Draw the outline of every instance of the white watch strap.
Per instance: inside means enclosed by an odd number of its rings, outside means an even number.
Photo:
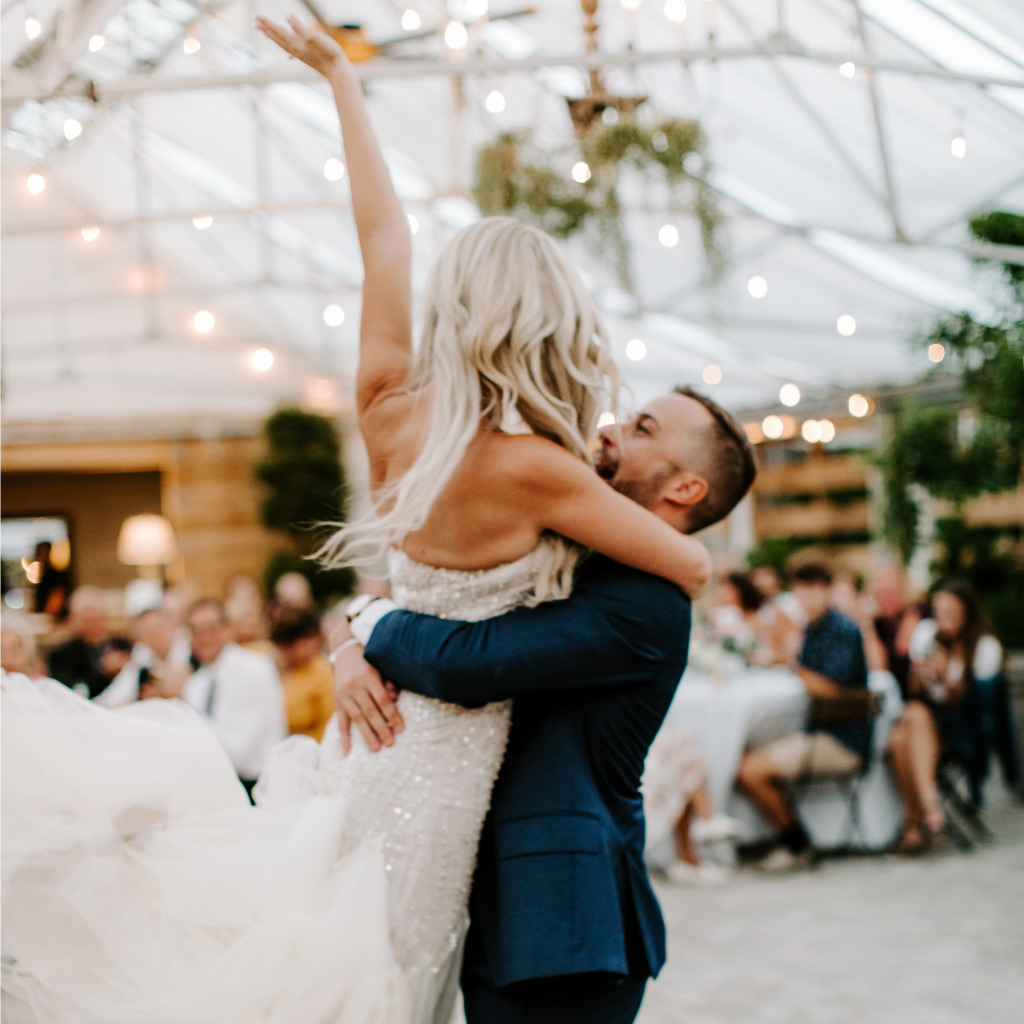
[[[375,626],[383,617],[399,607],[388,598],[377,598],[365,606],[365,610],[357,614],[350,624],[352,634],[364,647],[368,642]]]

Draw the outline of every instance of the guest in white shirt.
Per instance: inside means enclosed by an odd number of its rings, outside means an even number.
[[[151,688],[154,696],[181,697],[198,712],[206,716],[233,764],[243,784],[250,793],[264,767],[271,748],[287,735],[283,686],[273,661],[266,656],[240,647],[232,641],[230,628],[223,604],[213,599],[202,599],[190,607],[187,620],[191,635],[192,656],[200,667],[180,683],[160,681]]]

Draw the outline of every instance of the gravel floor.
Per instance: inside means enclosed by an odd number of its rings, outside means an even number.
[[[986,819],[999,838],[995,845],[966,854],[946,849],[915,860],[888,857],[831,859],[815,870],[782,877],[761,877],[747,868],[723,889],[700,889],[657,886],[669,931],[668,964],[647,993],[638,1024],[1020,1024],[1024,1019],[1024,807],[997,782],[992,785]]]

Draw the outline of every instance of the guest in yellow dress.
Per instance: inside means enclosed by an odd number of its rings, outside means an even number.
[[[309,735],[319,742],[334,711],[333,676],[331,666],[323,652],[324,640],[319,615],[311,609],[285,608],[272,629],[270,638],[276,650],[279,667],[284,686],[289,733]]]

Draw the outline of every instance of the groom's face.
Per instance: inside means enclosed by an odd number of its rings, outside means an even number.
[[[692,438],[700,438],[713,422],[711,415],[702,404],[686,396],[673,393],[654,399],[626,422],[603,428],[599,433],[599,448],[595,455],[595,467],[599,475],[610,483],[616,490],[647,508],[654,508],[685,476],[692,475],[688,469],[690,443]]]

